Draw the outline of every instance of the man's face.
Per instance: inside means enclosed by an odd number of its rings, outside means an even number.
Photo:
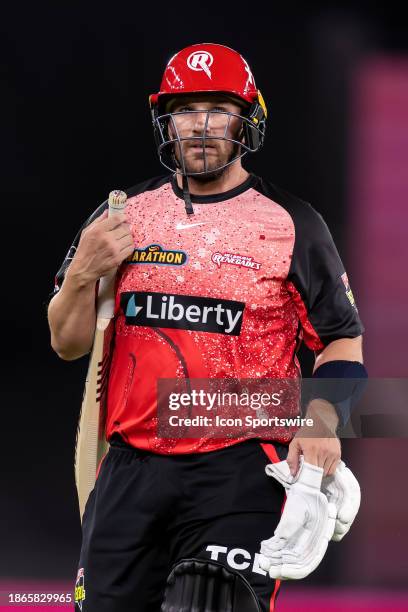
[[[243,114],[242,107],[234,101],[222,95],[188,95],[175,98],[168,104],[166,111],[173,113],[182,113],[173,115],[174,125],[170,120],[169,127],[170,138],[176,137],[176,132],[181,140],[181,149],[187,174],[205,172],[205,174],[195,176],[196,180],[207,181],[220,177],[226,168],[218,169],[228,163],[239,154],[240,145],[222,139],[229,138],[238,141],[242,141],[242,121],[239,117],[231,116],[225,113]],[[181,168],[180,144],[175,144],[175,156]],[[205,135],[205,141],[201,140]]]

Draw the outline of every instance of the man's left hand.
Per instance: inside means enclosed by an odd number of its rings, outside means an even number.
[[[299,458],[302,454],[305,462],[323,468],[323,476],[333,476],[336,469],[341,459],[341,447],[340,442],[336,434],[336,430],[338,423],[338,417],[333,406],[324,400],[315,399],[309,405],[306,416],[313,420],[313,425],[300,428],[290,444],[287,460],[292,475],[295,476],[299,468]]]

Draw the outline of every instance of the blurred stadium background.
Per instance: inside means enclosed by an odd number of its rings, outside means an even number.
[[[267,145],[245,165],[312,203],[328,222],[346,267],[365,328],[365,359],[371,377],[383,378],[407,377],[408,149],[408,24],[395,3],[290,3],[287,8],[270,3],[252,5],[218,4],[216,8],[198,0],[188,4],[82,4],[75,2],[9,4],[0,26],[2,51],[3,161],[3,257],[6,281],[3,297],[2,405],[1,536],[0,572],[1,610],[6,609],[4,594],[11,589],[72,589],[80,543],[80,529],[72,468],[76,425],[87,361],[63,364],[50,350],[44,302],[53,285],[53,276],[80,224],[112,188],[129,186],[161,172],[152,137],[147,97],[158,88],[165,63],[176,50],[196,42],[219,42],[239,50],[249,62],[269,107]],[[321,567],[301,584],[284,585],[276,607],[283,612],[306,610],[344,611],[408,610],[407,510],[406,463],[408,452],[407,429],[397,438],[344,440],[342,454],[361,482],[363,503],[351,534],[340,545],[332,545]],[[305,375],[310,372],[311,355],[301,352]]]

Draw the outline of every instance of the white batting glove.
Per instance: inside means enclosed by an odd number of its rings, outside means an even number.
[[[322,481],[321,491],[325,494],[329,502],[336,506],[336,519],[334,533],[331,540],[338,542],[342,540],[349,530],[359,510],[361,499],[361,493],[359,483],[350,469],[346,467],[345,463],[342,460],[337,467],[334,475],[324,477]]]
[[[294,482],[287,487],[287,499],[281,519],[273,537],[261,543],[261,556],[259,562],[262,569],[269,572],[270,577],[276,579],[301,579],[310,574],[320,563],[326,551],[328,544],[334,533],[336,514],[336,508],[321,491],[323,469],[304,461]]]
[[[347,468],[344,462],[340,461],[333,476],[327,476],[322,479],[321,491],[325,494],[329,502],[336,506],[336,519],[334,532],[332,540],[337,542],[340,541],[349,530],[358,512],[361,500],[361,495],[359,483],[349,468]],[[300,459],[301,462],[299,470],[296,476],[292,476],[287,461],[283,461],[273,464],[267,465],[265,469],[267,475],[274,478],[283,485],[288,492],[292,484],[296,482],[302,470],[303,462],[303,455]]]

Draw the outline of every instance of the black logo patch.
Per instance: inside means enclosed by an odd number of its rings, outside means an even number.
[[[77,576],[75,587],[75,601],[79,609],[82,610],[83,604],[84,599],[85,601],[85,597],[84,574],[84,569],[80,568],[78,571]]]
[[[243,302],[195,296],[165,294],[153,292],[123,292],[121,296],[121,307],[126,318],[126,323],[130,325],[181,329],[225,334],[238,336],[240,333],[245,306]]]
[[[356,311],[358,309],[357,308],[353,294],[352,289],[351,291],[350,285],[347,274],[345,271],[341,276],[341,278],[345,287],[346,295],[351,304]]]
[[[152,244],[142,248],[136,248],[126,261],[130,264],[152,264],[159,265],[182,266],[187,262],[188,256],[184,251],[171,249],[170,250],[164,249],[160,244]]]

